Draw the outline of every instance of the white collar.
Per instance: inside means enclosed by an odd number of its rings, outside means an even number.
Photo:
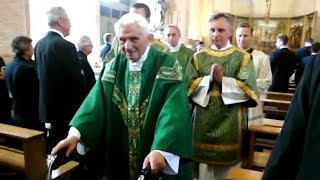
[[[312,52],[311,55],[318,55],[318,53],[316,53]]]
[[[169,45],[170,49],[170,52],[178,52],[180,49],[182,43],[181,42],[177,42],[179,43],[174,47],[173,47]]]
[[[279,48],[280,49],[287,48],[289,47],[285,45],[281,45]]]
[[[49,29],[49,31],[55,32],[59,34],[60,36],[64,38],[64,35],[59,31],[55,29]]]
[[[142,66],[146,59],[147,59],[148,53],[150,49],[150,45],[148,45],[145,51],[138,61],[134,62],[128,59],[129,61],[129,71],[141,71]]]
[[[225,47],[219,49],[215,46],[217,45],[212,44],[211,47],[211,49],[221,51],[226,50],[232,47],[232,46],[229,40],[228,41]]]
[[[305,47],[309,47],[312,46],[312,43],[308,42],[305,42],[304,45]]]

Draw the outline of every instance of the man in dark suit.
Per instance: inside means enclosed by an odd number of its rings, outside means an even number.
[[[51,29],[49,31],[46,36],[41,39],[36,45],[34,51],[39,80],[39,91],[40,95],[39,100],[39,119],[44,122],[47,129],[49,129],[49,134],[47,142],[47,150],[50,152],[53,146],[67,135],[69,127],[69,122],[84,99],[83,91],[84,85],[84,78],[82,73],[75,46],[70,42],[64,39],[70,32],[70,21],[66,12],[62,7],[53,7],[47,12],[48,18],[48,24]]]
[[[296,86],[297,86],[303,74],[305,68],[307,64],[314,60],[318,55],[318,53],[320,49],[320,43],[318,42],[314,43],[313,43],[311,47],[311,55],[309,56],[304,57],[301,61],[299,61],[296,72],[295,77],[295,82]]]
[[[299,66],[299,65],[303,58],[311,55],[311,47],[313,43],[313,39],[311,38],[307,38],[305,42],[304,47],[300,48],[296,50],[296,54],[298,63],[298,66]],[[298,82],[300,79],[302,74],[297,74],[297,73],[296,71],[294,80],[297,87],[298,83]],[[298,68],[300,68],[298,67],[296,67]]]
[[[270,54],[270,62],[272,73],[272,83],[270,87],[269,86],[269,91],[280,92],[286,92],[288,91],[289,83],[289,79],[290,77],[293,73],[295,69],[297,63],[297,59],[295,53],[289,50],[287,46],[288,40],[288,36],[286,35],[281,35],[277,37],[276,45],[278,49],[277,49]]]
[[[7,87],[4,79],[5,67],[5,63],[2,57],[0,55],[0,123],[4,123],[9,124],[11,123],[11,119],[10,104],[10,100]]]
[[[77,52],[79,60],[82,70],[84,74],[85,80],[85,96],[88,94],[94,85],[96,81],[94,73],[90,64],[88,61],[87,56],[92,53],[93,46],[92,43],[91,39],[87,36],[82,36],[77,44],[78,52]]]
[[[313,43],[313,39],[311,38],[307,38],[305,42],[305,43],[304,47],[300,48],[296,50],[296,55],[298,59],[298,61],[302,60],[302,58],[307,56],[311,55],[311,47]]]

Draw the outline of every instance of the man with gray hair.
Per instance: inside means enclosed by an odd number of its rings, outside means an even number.
[[[119,53],[115,58],[106,64],[97,82],[70,123],[71,127],[67,138],[59,142],[52,152],[52,155],[65,148],[67,156],[77,147],[77,151],[83,155],[89,150],[98,157],[94,164],[97,165],[97,179],[106,179],[113,180],[117,179],[134,180],[138,178],[141,169],[149,168],[152,174],[160,175],[165,179],[192,180],[191,145],[191,122],[188,111],[188,98],[185,90],[186,86],[184,82],[180,65],[173,57],[150,46],[148,23],[140,14],[128,13],[122,17],[115,25],[116,34],[119,38],[123,53]]]
[[[60,7],[53,7],[47,12],[48,20],[48,24],[50,28],[49,32],[43,38],[39,40],[34,49],[35,59],[39,81],[39,119],[46,124],[45,125],[48,130],[48,138],[46,142],[47,151],[50,152],[53,146],[67,135],[69,127],[69,122],[79,107],[84,98],[84,78],[82,73],[75,46],[70,42],[64,39],[70,32],[70,20],[64,8]]]
[[[180,41],[181,34],[178,26],[171,24],[167,26],[166,27],[164,30],[165,35],[168,46],[169,44],[170,50],[170,54],[172,54],[179,62],[183,69],[183,73],[185,74],[185,71],[187,66],[190,62],[194,53],[194,51],[193,50],[188,48],[183,44]]]
[[[95,79],[95,75],[91,66],[87,58],[88,55],[92,53],[93,46],[92,43],[91,39],[87,36],[81,36],[79,41],[77,45],[78,51],[77,53],[81,67],[85,80],[85,87],[84,92],[85,90],[85,96],[87,95],[94,85],[96,81]]]
[[[199,176],[195,176],[200,180],[224,180],[229,169],[233,166],[241,164],[242,159],[243,135],[247,127],[246,122],[246,108],[257,105],[257,100],[256,81],[253,63],[250,55],[242,50],[232,46],[229,41],[232,34],[231,21],[229,16],[223,13],[217,13],[209,19],[212,44],[211,48],[206,48],[195,54],[187,70],[187,76],[190,81],[189,88],[189,94],[191,98],[196,104],[193,113],[193,140],[194,160],[199,163]]]

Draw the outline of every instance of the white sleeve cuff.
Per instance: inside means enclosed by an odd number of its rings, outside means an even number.
[[[167,163],[163,171],[165,174],[172,175],[177,175],[178,173],[179,168],[179,164],[180,156],[174,155],[174,154],[159,150],[154,150],[162,154],[166,160]]]
[[[210,76],[204,76],[201,81],[200,83],[193,94],[191,95],[191,99],[197,104],[203,107],[206,107],[208,105],[210,98],[209,90],[210,86]]]
[[[233,104],[245,102],[245,101],[249,100],[249,98],[245,93],[238,85],[235,78],[225,77],[225,75],[222,79],[222,94],[221,94],[223,101],[225,105]]]
[[[81,155],[82,155],[86,154],[89,150],[81,140],[81,134],[78,129],[77,129],[73,127],[72,127],[69,129],[68,136],[74,136],[78,138],[79,140],[78,144],[77,142],[77,148],[76,146],[77,152]]]

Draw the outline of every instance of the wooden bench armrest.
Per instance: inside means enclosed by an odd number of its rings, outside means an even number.
[[[19,153],[21,152],[13,151],[9,150],[11,149],[4,148],[0,148],[0,165],[3,166],[7,167],[24,172],[25,166],[24,154]]]
[[[34,137],[40,136],[44,133],[43,132],[29,129],[13,126],[1,123],[0,124],[0,135],[3,136],[10,137],[22,140],[24,141]]]
[[[57,169],[52,171],[52,179],[58,180],[63,179],[68,179],[71,173],[75,168],[79,166],[79,163],[75,161],[70,161],[62,165]]]
[[[251,165],[254,166],[259,167],[263,167],[263,169],[266,165],[271,153],[269,152],[254,152],[253,159],[253,161]]]
[[[259,125],[250,125],[249,127],[249,131],[254,132],[263,133],[270,134],[279,135],[281,131],[282,128],[276,127],[265,126]]]
[[[281,104],[290,105],[291,103],[291,101],[280,100],[270,99],[260,99],[261,102],[268,103]]]
[[[279,120],[264,118],[262,121],[262,125],[266,126],[277,127],[282,128],[284,123],[284,122],[283,120]]]
[[[256,171],[245,169],[234,167],[232,167],[229,171],[227,175],[227,176],[226,180],[261,180],[263,172]]]

